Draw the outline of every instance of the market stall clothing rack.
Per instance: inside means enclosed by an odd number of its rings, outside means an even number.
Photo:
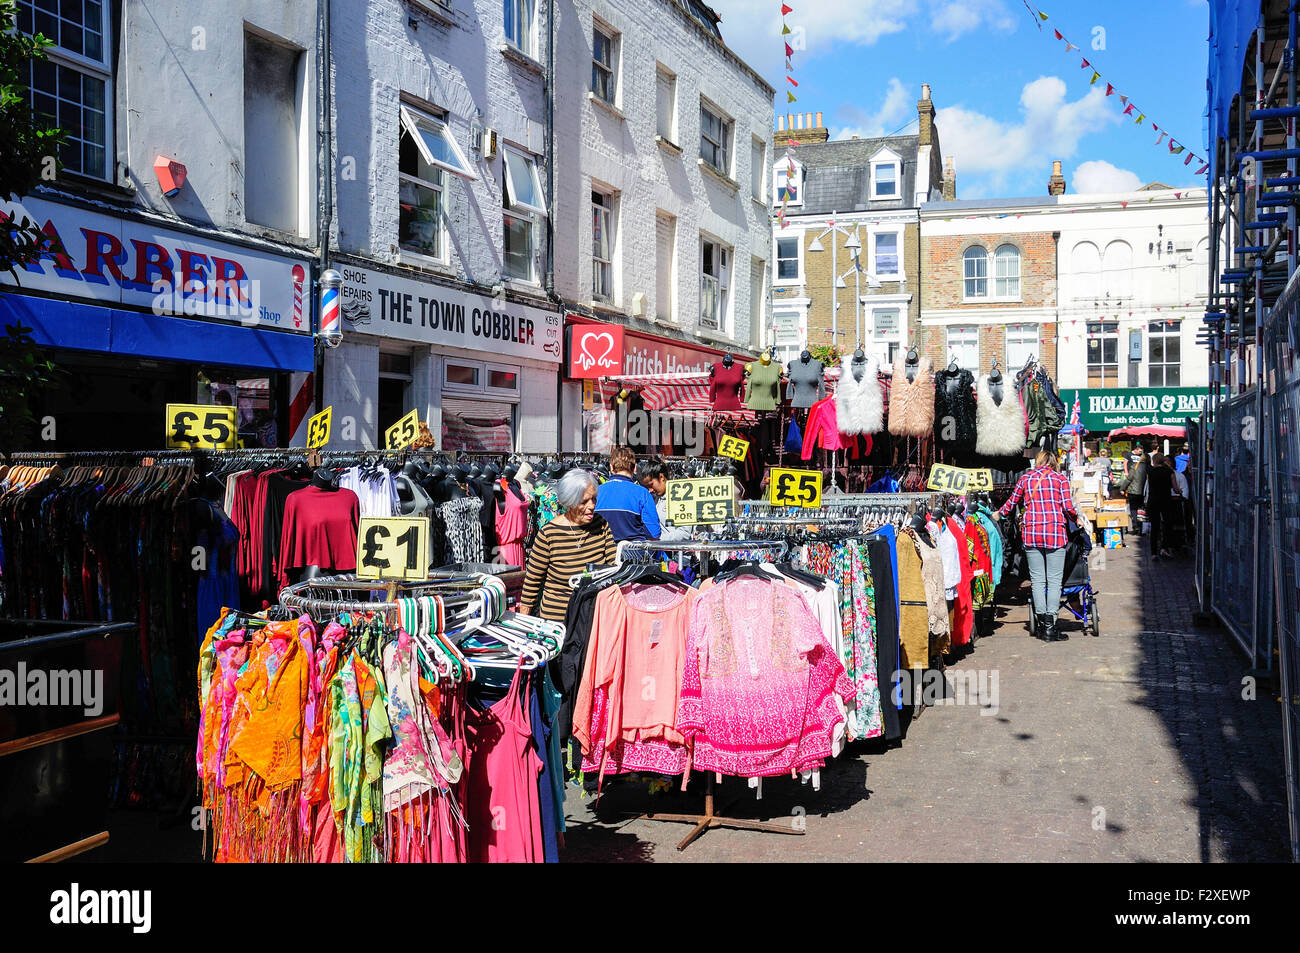
[[[710,828],[724,827],[800,836],[806,832],[787,822],[765,821],[724,816],[717,813],[715,781],[721,776],[711,771],[707,772],[703,814],[643,813],[630,812],[629,816],[642,820],[693,824],[694,828],[676,847],[681,852]],[[703,540],[662,543],[658,541],[629,541],[621,544],[621,556],[629,553],[653,560],[662,552],[678,553],[679,562],[687,552],[701,557],[702,572],[706,570],[710,554],[739,551],[753,552],[758,551],[769,552],[778,558],[789,550],[785,541],[754,539]]]

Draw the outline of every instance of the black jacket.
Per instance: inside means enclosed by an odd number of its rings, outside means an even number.
[[[946,449],[974,451],[976,439],[976,409],[973,389],[974,377],[970,371],[961,369],[955,370],[944,369],[935,374],[935,435],[937,443]]]

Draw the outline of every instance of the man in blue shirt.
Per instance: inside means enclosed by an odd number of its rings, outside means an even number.
[[[611,478],[599,487],[597,495],[596,513],[606,520],[616,541],[659,539],[661,531],[655,500],[649,490],[634,479],[636,457],[629,448],[620,446],[613,449],[610,456]]]
[[[1189,461],[1189,449],[1188,445],[1184,444],[1179,454],[1175,456],[1175,470],[1180,473],[1185,472]]]

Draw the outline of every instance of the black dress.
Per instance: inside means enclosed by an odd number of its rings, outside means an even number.
[[[935,373],[935,438],[938,446],[953,452],[973,453],[976,441],[976,409],[973,389],[974,377],[970,371],[961,369],[953,370],[946,369]]]
[[[898,708],[895,699],[895,674],[899,668],[898,648],[899,628],[890,541],[876,535],[867,539],[868,561],[875,591],[876,647],[878,681],[885,739],[890,740],[902,737]]]

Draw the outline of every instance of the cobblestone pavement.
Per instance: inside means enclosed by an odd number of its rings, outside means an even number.
[[[1196,601],[1190,560],[1150,562],[1145,540],[1130,539],[1127,549],[1105,551],[1105,568],[1094,569],[1091,582],[1100,593],[1102,636],[1084,637],[1076,620],[1064,624],[1071,637],[1065,643],[1043,644],[1025,632],[1027,583],[1017,591],[1001,590],[997,629],[949,669],[988,671],[986,708],[975,704],[932,707],[911,724],[902,745],[855,744],[822,772],[820,792],[788,778],[766,780],[761,802],[742,782],[727,778],[719,791],[719,813],[807,825],[804,836],[791,836],[721,828],[709,830],[683,853],[674,848],[689,826],[628,818],[632,811],[698,813],[704,801],[698,778],[690,794],[649,794],[647,782],[621,782],[608,789],[597,812],[570,787],[565,861],[1288,861],[1281,715],[1275,692],[1261,683],[1256,701],[1243,699],[1247,664],[1225,629],[1192,627]]]

